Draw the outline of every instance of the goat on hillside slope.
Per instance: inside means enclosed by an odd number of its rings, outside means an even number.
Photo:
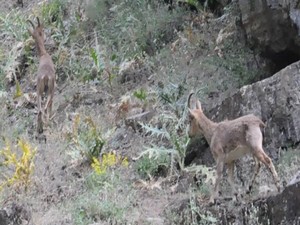
[[[43,133],[44,114],[46,113],[46,124],[47,124],[51,115],[52,111],[52,105],[55,87],[55,68],[51,56],[47,52],[44,45],[45,35],[43,30],[43,26],[41,25],[38,16],[37,21],[38,25],[35,27],[32,21],[28,20],[28,22],[32,25],[33,29],[27,29],[35,41],[38,53],[39,61],[39,65],[37,73],[37,92],[38,106],[37,129],[37,133]],[[42,107],[42,97],[45,91],[47,94],[47,100],[44,109]]]
[[[216,123],[207,118],[203,112],[201,107],[201,103],[197,100],[195,109],[190,109],[190,100],[193,93],[189,95],[188,102],[190,120],[189,137],[191,138],[198,134],[203,134],[209,145],[213,156],[217,164],[216,168],[217,176],[213,192],[210,199],[210,203],[214,203],[219,193],[219,185],[222,178],[223,169],[226,163],[228,170],[228,180],[233,190],[234,194],[237,194],[234,182],[234,161],[249,153],[252,154],[255,161],[255,170],[249,188],[251,188],[259,171],[261,161],[268,168],[272,175],[278,191],[280,191],[279,180],[277,173],[271,159],[267,156],[262,147],[263,137],[261,130],[265,125],[260,119],[252,114],[240,117],[236,119]]]

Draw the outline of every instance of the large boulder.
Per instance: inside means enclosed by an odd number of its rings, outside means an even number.
[[[300,59],[300,35],[299,37],[300,29],[300,6],[297,0],[238,0],[241,17],[241,23],[244,30],[247,41],[253,49],[258,49],[262,56],[271,60],[273,69],[270,71],[274,73],[291,63]]]
[[[262,45],[270,47],[270,50],[277,52],[285,49],[288,45],[292,44],[291,42],[295,41],[299,44],[298,30],[300,27],[300,22],[297,15],[298,15],[300,11],[296,2],[296,0],[275,0],[277,1],[269,0],[239,0],[239,6],[241,11],[242,21],[244,27],[247,35],[250,40]]]
[[[300,201],[300,182],[299,182],[287,187],[280,195],[272,196],[265,200],[258,201],[256,204],[259,208],[258,214],[259,221],[263,224],[269,224],[273,225],[282,224],[300,224],[300,209],[299,205]]]
[[[244,204],[235,204],[231,201],[227,202],[223,201],[218,205],[211,206],[204,200],[200,198],[196,201],[192,201],[191,198],[177,198],[169,205],[167,210],[170,210],[174,215],[178,215],[178,220],[175,222],[170,222],[166,221],[166,224],[190,224],[188,219],[193,218],[199,223],[204,222],[204,224],[227,224],[242,225],[247,224],[252,225],[263,224],[276,225],[280,224],[285,225],[296,225],[300,224],[300,210],[299,206],[300,198],[300,182],[299,182],[285,188],[282,193],[264,198],[256,198]],[[191,216],[191,207],[198,211],[194,217]]]

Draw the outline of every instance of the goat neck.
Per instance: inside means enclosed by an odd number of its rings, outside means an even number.
[[[46,55],[49,53],[47,53],[45,48],[44,41],[39,38],[36,38],[36,44],[39,58],[40,57],[44,56],[42,55]]]
[[[204,113],[200,110],[197,110],[197,121],[199,126],[202,131],[202,133],[210,145],[211,141],[214,131],[217,126],[217,123],[214,122],[207,118]]]

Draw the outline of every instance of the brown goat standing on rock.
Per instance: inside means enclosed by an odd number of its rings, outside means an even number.
[[[37,133],[43,133],[44,116],[46,112],[46,124],[47,124],[51,115],[52,111],[52,105],[54,93],[55,85],[55,68],[51,56],[47,53],[44,45],[45,35],[43,30],[43,26],[41,25],[38,16],[37,21],[38,25],[35,27],[32,21],[28,20],[28,22],[32,25],[33,29],[27,29],[35,41],[38,53],[39,61],[39,65],[37,73],[37,92],[38,106],[37,129]],[[42,107],[42,99],[44,92],[47,92],[47,99],[44,110]]]
[[[228,181],[232,188],[235,195],[237,195],[236,189],[234,183],[234,161],[249,153],[252,154],[255,161],[255,170],[249,188],[250,191],[259,171],[261,161],[267,167],[272,174],[278,192],[280,191],[279,180],[278,176],[271,159],[267,156],[262,147],[263,137],[261,130],[265,125],[260,119],[252,114],[240,117],[236,119],[216,123],[208,119],[204,114],[201,107],[201,103],[197,100],[195,109],[190,109],[190,100],[193,93],[189,95],[188,104],[190,115],[190,119],[189,138],[193,137],[198,134],[203,134],[209,145],[213,156],[217,164],[216,168],[217,176],[213,192],[210,199],[210,203],[214,203],[219,193],[219,185],[222,178],[223,171],[225,164],[228,166]]]

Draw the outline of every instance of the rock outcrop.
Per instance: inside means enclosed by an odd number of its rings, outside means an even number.
[[[300,182],[299,182],[285,188],[283,192],[278,195],[269,197],[269,198],[263,201],[259,201],[255,204],[259,207],[258,215],[258,219],[261,224],[269,224],[273,225],[282,224],[300,224],[300,210],[299,206],[300,198]]]
[[[299,44],[299,38],[297,38],[297,30],[300,26],[297,21],[295,17],[296,12],[299,11],[296,7],[296,1],[294,0],[284,1],[286,0],[278,0],[274,1],[268,0],[239,0],[239,4],[241,12],[242,20],[247,36],[258,44],[265,46],[269,46],[271,51],[272,50],[276,52],[283,50],[290,44],[290,41],[295,41]]]
[[[300,10],[298,1],[294,0],[238,0],[241,16],[241,23],[244,29],[247,40],[250,45],[261,52],[263,57],[269,58],[273,63],[273,72],[276,72],[288,65],[300,59],[300,35],[299,37],[300,29]]]
[[[209,224],[229,224],[242,225],[246,224],[255,225],[259,224],[280,225],[278,224],[287,225],[296,225],[300,224],[300,210],[299,206],[300,198],[300,182],[299,182],[285,188],[282,193],[263,199],[259,198],[251,201],[245,204],[239,204],[235,205],[231,202],[223,202],[219,205],[210,206],[204,201],[198,201],[194,202],[195,206],[199,208],[201,213],[196,218],[199,224],[204,221],[209,221]],[[177,199],[170,205],[171,211],[181,216],[178,224],[187,224],[186,221],[188,209],[191,205],[191,200],[187,198],[185,199]]]

